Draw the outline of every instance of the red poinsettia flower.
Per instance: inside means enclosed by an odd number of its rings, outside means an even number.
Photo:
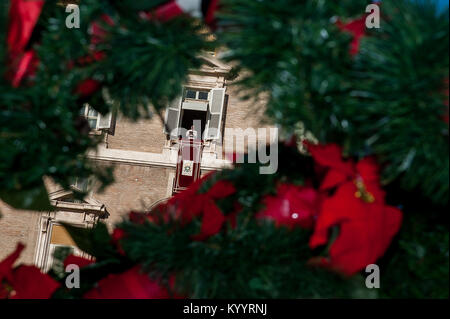
[[[337,21],[337,25],[340,30],[348,32],[352,34],[353,38],[350,48],[350,53],[353,57],[359,53],[361,39],[366,35],[366,16],[362,17],[348,22],[349,23],[344,23],[340,20]]]
[[[325,266],[333,269],[338,272],[349,276],[363,269],[368,265],[373,263],[385,253],[392,239],[399,230],[402,222],[402,214],[400,210],[380,203],[368,203],[355,197],[355,187],[350,182],[339,188],[334,196],[325,200],[315,227],[314,233],[310,240],[310,247],[314,248],[328,243],[330,229],[335,226],[339,226],[339,234],[329,249],[329,257],[323,260]]]
[[[77,94],[81,96],[82,97],[87,97],[92,95],[97,92],[101,88],[102,84],[98,81],[93,79],[87,79],[78,84],[78,85],[75,90],[75,94]]]
[[[24,51],[30,39],[43,7],[45,0],[39,0],[31,1],[25,0],[11,0],[9,15],[8,37],[7,38],[9,53],[16,54]]]
[[[182,15],[193,14],[195,15],[202,14],[204,18],[206,24],[214,30],[216,26],[216,15],[219,8],[219,0],[197,0],[185,1],[184,5],[180,5],[180,1],[171,0],[164,3],[151,12],[140,12],[140,17],[147,20],[150,19],[155,18],[159,21],[166,22],[171,20]]]
[[[315,216],[317,215],[320,206],[319,193],[314,189],[310,187],[304,187],[287,184],[280,184],[278,187],[276,196],[266,196],[263,201],[266,207],[265,209],[256,215],[256,218],[270,219],[275,221],[276,225],[280,226],[282,225],[291,228],[298,226],[305,228],[309,228],[313,226]]]
[[[219,4],[220,0],[210,0],[208,9],[204,18],[206,24],[210,26],[211,28],[215,29],[216,27],[216,15],[219,8]]]
[[[109,15],[103,14],[100,19],[100,21],[93,22],[90,27],[90,33],[92,34],[91,41],[91,49],[92,53],[87,56],[79,58],[76,63],[81,66],[86,65],[100,61],[106,58],[106,54],[104,52],[96,50],[97,45],[104,42],[107,36],[107,32],[103,26],[105,24],[112,26],[114,25],[114,21]],[[102,88],[102,83],[98,81],[91,78],[88,78],[79,83],[75,89],[75,93],[83,97],[88,97],[92,95]],[[71,60],[68,65],[69,69],[73,67],[75,63]]]
[[[310,247],[315,248],[328,243],[330,230],[334,226],[339,226],[339,235],[329,248],[329,259],[321,259],[321,264],[347,275],[351,275],[364,268],[369,264],[373,263],[384,254],[392,239],[399,229],[402,221],[402,214],[398,209],[385,205],[385,194],[379,183],[379,170],[374,158],[365,158],[355,165],[350,161],[343,161],[339,147],[335,145],[314,145],[306,143],[308,149],[318,165],[325,167],[328,171],[321,185],[322,190],[337,188],[336,193],[324,201],[316,222],[314,232],[310,240]]]
[[[23,79],[34,74],[38,60],[34,50],[25,50],[28,44],[43,7],[45,1],[41,0],[32,1],[20,0],[12,0],[10,5],[8,34],[7,38],[9,59],[10,61],[10,69],[8,73],[8,78],[14,87],[18,87]]]
[[[158,224],[162,222],[167,223],[170,219],[174,220],[178,218],[177,211],[175,207],[171,205],[167,202],[163,202],[154,207],[151,212],[130,212],[128,216],[129,221],[133,223],[143,225],[146,221],[154,224]]]
[[[49,299],[55,291],[60,285],[48,275],[42,273],[37,267],[33,266],[22,265],[16,268],[12,268],[13,265],[19,257],[24,247],[22,244],[18,244],[16,250],[0,263],[0,298],[23,299]]]
[[[84,295],[84,298],[89,299],[168,299],[172,297],[166,287],[160,284],[158,281],[150,279],[148,275],[142,271],[140,266],[137,266],[121,274],[111,274],[99,281],[96,287]],[[173,278],[170,284],[173,285]]]
[[[344,24],[340,21],[337,22],[337,25],[341,30],[346,31],[352,34],[353,35],[353,39],[351,43],[350,52],[351,56],[357,55],[359,52],[361,39],[366,35],[366,27],[365,23],[366,19],[366,16],[363,16],[363,17],[356,19]]]
[[[322,190],[328,190],[338,186],[346,182],[354,183],[360,196],[368,196],[367,200],[374,201],[379,200],[384,201],[385,194],[382,190],[379,181],[378,166],[374,158],[368,157],[362,160],[355,165],[352,161],[343,161],[341,148],[337,144],[319,145],[315,145],[306,141],[305,146],[312,156],[317,164],[327,170],[325,177],[322,182],[320,188]]]
[[[199,193],[200,189],[204,182],[210,178],[213,174],[209,174],[193,183],[188,189],[178,194],[169,200],[168,204],[177,208],[177,214],[183,223],[189,223],[194,217],[202,216],[202,224],[200,233],[194,237],[197,240],[203,240],[218,233],[227,219],[216,205],[215,201],[229,196],[236,192],[236,190],[230,182],[222,180],[216,182],[206,193]],[[233,216],[228,217],[233,219]]]
[[[123,229],[119,228],[115,228],[111,236],[111,240],[113,245],[115,245],[119,253],[124,256],[125,255],[126,255],[119,241],[126,237],[126,233]]]
[[[29,266],[23,265],[14,270],[14,279],[12,283],[13,291],[11,295],[11,299],[46,299],[50,298],[55,291],[59,288],[60,284],[47,275],[42,273],[37,267],[33,266]]]
[[[104,25],[114,26],[115,23],[113,19],[109,15],[105,14],[103,14],[100,18],[100,20],[92,23],[89,30],[92,35],[91,40],[91,44],[94,46],[104,42],[107,36],[107,32],[104,27]]]
[[[21,253],[25,247],[22,243],[18,243],[15,251],[4,259],[4,260],[0,262],[0,286],[4,279],[9,282],[13,282],[13,266],[16,261],[20,256]]]
[[[65,258],[64,263],[63,263],[65,268],[69,265],[74,264],[72,265],[76,265],[81,268],[82,268],[94,263],[94,260],[81,257],[71,254]]]

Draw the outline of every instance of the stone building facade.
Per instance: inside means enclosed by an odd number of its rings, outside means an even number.
[[[104,134],[104,141],[95,152],[90,153],[89,157],[99,165],[114,165],[115,182],[102,193],[96,192],[95,182],[75,181],[73,187],[92,190],[83,201],[74,200],[70,190],[63,190],[47,181],[51,202],[56,210],[52,212],[31,212],[15,210],[0,201],[0,210],[3,216],[0,220],[0,260],[13,251],[18,241],[27,245],[20,262],[34,264],[47,271],[53,264],[52,254],[59,248],[69,249],[76,254],[82,255],[60,224],[67,223],[81,227],[91,227],[100,220],[110,226],[119,221],[129,212],[146,210],[172,196],[178,153],[178,128],[190,129],[196,119],[195,131],[201,135],[204,145],[201,167],[201,174],[221,169],[231,164],[227,159],[226,154],[245,149],[249,140],[235,135],[235,131],[229,134],[227,129],[237,129],[244,133],[248,129],[266,128],[267,136],[256,137],[273,141],[276,137],[270,129],[271,125],[264,120],[264,101],[242,101],[237,89],[229,78],[231,67],[221,62],[212,54],[206,54],[201,58],[205,61],[201,69],[192,71],[184,88],[183,96],[167,108],[163,123],[158,116],[133,122],[120,116],[101,116],[87,105],[83,112],[91,124],[92,134]]]

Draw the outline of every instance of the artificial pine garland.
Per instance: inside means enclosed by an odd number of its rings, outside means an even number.
[[[26,35],[33,42],[12,51],[10,47],[0,46],[0,57],[5,57],[0,69],[7,76],[0,79],[0,155],[0,198],[16,208],[48,209],[48,200],[41,178],[48,175],[67,188],[72,177],[95,175],[106,185],[112,181],[111,172],[92,167],[85,157],[86,151],[99,144],[84,133],[78,114],[82,104],[89,101],[104,113],[112,108],[100,91],[107,88],[120,111],[131,118],[152,114],[140,106],[150,103],[157,114],[177,95],[190,69],[201,66],[197,53],[220,44],[228,48],[223,58],[246,71],[238,84],[253,99],[262,93],[270,96],[267,113],[289,136],[300,123],[323,144],[306,143],[307,155],[299,153],[296,142],[280,144],[279,171],[273,175],[259,175],[259,164],[245,164],[210,175],[149,213],[131,213],[110,235],[102,223],[91,231],[67,227],[79,247],[96,258],[93,262],[70,256],[61,256],[61,263],[81,265],[83,279],[81,289],[65,289],[65,274],[54,268],[48,275],[26,266],[12,267],[22,248],[0,263],[0,297],[13,298],[159,298],[178,297],[233,298],[359,297],[365,265],[377,262],[387,270],[378,297],[446,297],[449,292],[439,288],[448,278],[448,230],[439,225],[446,221],[442,213],[448,204],[448,104],[444,93],[448,74],[448,11],[439,16],[431,2],[408,1],[382,2],[382,29],[367,31],[362,21],[366,1],[322,1],[308,0],[253,1],[221,0],[219,15],[208,15],[205,22],[217,28],[217,43],[209,41],[199,20],[186,15],[158,16],[158,10],[175,2],[143,1],[137,5],[132,1],[83,0],[81,6],[83,21],[81,30],[63,28],[64,10],[53,1],[46,1],[36,27]],[[42,282],[41,289],[30,292],[28,278]],[[19,63],[30,52],[37,52],[36,62]],[[0,36],[4,39],[12,26],[1,24]],[[11,0],[16,5],[26,5],[22,0]],[[94,24],[99,32],[88,32]]]

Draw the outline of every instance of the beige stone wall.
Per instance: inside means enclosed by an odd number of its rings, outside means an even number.
[[[224,128],[241,129],[244,131],[247,129],[254,129],[256,133],[261,128],[266,129],[267,136],[257,136],[257,138],[267,139],[269,142],[269,128],[273,127],[269,119],[266,118],[264,114],[267,100],[266,98],[262,96],[257,99],[245,100],[241,99],[242,93],[238,93],[239,89],[235,84],[230,83],[227,89],[228,100],[224,123]],[[247,152],[248,144],[248,140],[239,141],[225,131],[224,132],[222,156],[232,153],[235,150],[243,149]],[[229,148],[232,144],[236,145],[234,149]]]
[[[225,127],[234,128],[242,128],[244,129],[250,127],[270,127],[271,125],[268,119],[264,117],[265,107],[267,101],[264,97],[254,100],[249,100],[245,101],[241,99],[243,93],[239,94],[239,88],[233,83],[229,83],[227,88],[228,102],[225,123]]]
[[[21,242],[26,245],[26,247],[21,256],[18,262],[29,264],[33,264],[34,252],[35,251],[38,228],[37,226],[40,213],[16,210],[12,208],[0,201],[0,211],[2,215],[0,219],[0,260],[2,260],[11,253],[13,252],[16,247],[17,243]]]
[[[168,186],[172,181],[175,170],[168,168],[141,166],[122,164],[117,164],[114,173],[115,179],[115,183],[110,186],[102,193],[97,193],[93,195],[95,199],[105,204],[110,215],[106,222],[110,224],[120,221],[122,217],[132,210],[141,211],[148,209],[151,205],[157,201],[168,197]]]
[[[144,211],[157,201],[167,198],[170,190],[167,185],[171,185],[175,170],[170,168],[152,167],[122,164],[117,164],[114,172],[115,178],[115,183],[107,188],[103,193],[97,193],[91,194],[95,199],[105,205],[110,215],[105,221],[110,226],[119,221],[129,212],[133,210],[138,211]],[[0,261],[14,250],[18,242],[22,242],[26,247],[19,261],[25,263],[30,264],[34,263],[35,252],[39,229],[39,218],[41,213],[15,210],[0,201],[0,210],[3,216],[0,219]]]
[[[108,135],[107,140],[108,148],[115,149],[135,151],[157,153],[161,153],[166,141],[166,137],[163,131],[163,124],[159,117],[155,115],[150,119],[144,119],[134,122],[130,120],[126,119],[119,115],[116,120],[114,134],[112,135]]]

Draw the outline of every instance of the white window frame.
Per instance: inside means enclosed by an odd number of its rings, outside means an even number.
[[[91,106],[87,103],[83,105],[83,107],[80,112],[80,115],[84,117],[89,123],[89,125],[91,132],[98,132],[102,130],[110,130],[113,125],[113,121],[115,121],[115,117],[113,117],[113,113],[111,112],[103,116]],[[91,127],[89,120],[95,120],[95,127]],[[91,111],[95,112],[96,115],[90,115],[89,112]]]
[[[183,91],[183,101],[189,100],[200,101],[209,101],[211,90],[204,89],[192,87],[185,87]],[[190,91],[196,92],[195,95],[196,95],[195,98],[188,98],[187,96],[187,92]],[[209,95],[205,98],[207,99],[199,99],[200,93],[207,93]]]
[[[57,225],[60,226],[67,224],[77,227],[84,228],[93,228],[100,218],[94,213],[68,212],[62,211],[58,211],[56,212],[50,212],[46,213],[40,217],[39,226],[39,230],[35,254],[35,265],[43,271],[46,272],[50,269],[53,264],[53,252],[57,246],[62,246],[74,248],[74,254],[88,259],[92,258],[88,254],[73,246],[53,244],[51,242],[53,227]]]
[[[49,246],[47,259],[44,268],[45,266],[45,271],[48,272],[54,265],[54,254],[57,248],[61,247],[65,248],[69,248],[73,251],[70,253],[76,256],[81,257],[88,259],[92,258],[87,254],[85,253],[75,246],[58,244],[54,244],[50,243]]]
[[[206,138],[204,139],[210,141],[214,141],[220,139],[221,139],[222,126],[223,122],[225,109],[226,93],[226,88],[214,88],[210,91],[209,96],[209,105],[208,110],[206,127],[205,134]],[[219,113],[213,113],[211,112],[211,108],[213,93],[214,90],[218,90],[223,91],[223,95],[221,103],[221,108]],[[212,114],[219,114],[219,118],[217,130],[217,134],[213,137],[209,137],[210,121],[210,119]]]
[[[178,98],[173,104],[166,108],[165,116],[164,121],[164,127],[163,132],[170,137],[171,141],[175,139],[174,137],[170,136],[170,132],[167,132],[165,127],[168,120],[169,109],[176,110],[175,105],[177,106],[178,113],[178,117],[176,122],[177,127],[179,128],[182,122],[183,113],[184,113],[183,107],[183,103],[186,101],[208,102],[208,107],[206,111],[206,119],[204,135],[204,141],[212,141],[217,140],[221,138],[221,134],[224,115],[225,110],[226,92],[226,88],[207,88],[191,86],[188,85],[183,87],[181,98]],[[210,124],[211,112],[211,104],[212,94],[214,90],[223,90],[224,93],[223,96],[220,113],[214,113],[215,115],[219,114],[218,133],[213,137],[209,137],[208,134]],[[186,98],[187,91],[195,91],[196,93],[195,98]],[[199,99],[200,92],[208,92],[208,99]]]
[[[85,117],[89,124],[91,130],[99,130],[98,127],[100,119],[100,113],[93,108],[93,107],[86,103],[87,104],[84,104],[82,109],[80,113],[83,117]],[[95,118],[96,122],[95,128],[91,127],[89,120],[94,120]],[[89,115],[89,111],[91,111],[91,110],[97,114],[95,116]]]
[[[70,185],[73,187],[82,192],[88,192],[89,190],[90,181],[89,178],[82,178],[76,177],[74,182]],[[83,185],[85,187],[79,187],[79,185]]]

